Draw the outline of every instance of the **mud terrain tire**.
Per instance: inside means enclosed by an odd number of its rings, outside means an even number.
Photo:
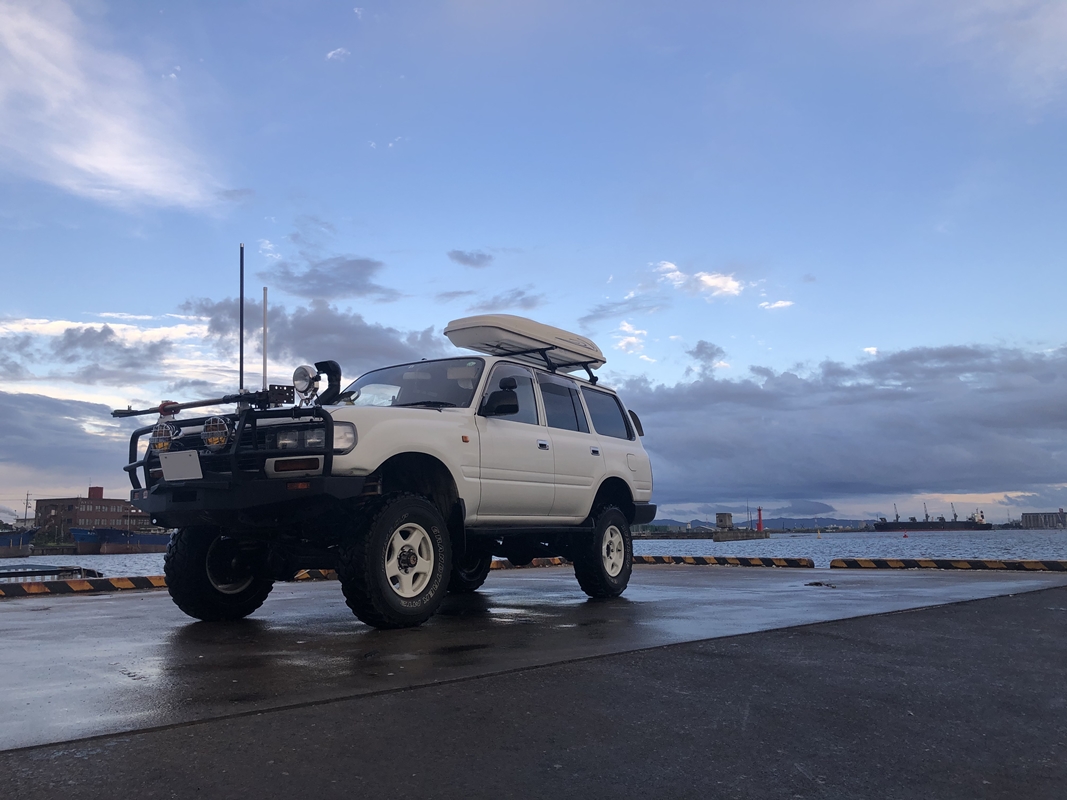
[[[592,598],[612,598],[621,595],[628,583],[631,574],[633,561],[632,540],[628,520],[622,511],[614,506],[603,506],[594,513],[594,530],[585,543],[575,548],[574,561],[575,576],[584,592]]]
[[[451,549],[449,535],[444,521],[436,506],[424,497],[412,494],[392,494],[364,506],[340,551],[339,577],[347,605],[362,622],[380,629],[392,629],[417,626],[431,617],[437,610],[447,591],[451,567]]]
[[[237,620],[246,617],[261,606],[273,588],[273,580],[268,574],[258,549],[224,534],[219,528],[205,527],[180,528],[172,537],[168,545],[164,561],[164,569],[168,590],[175,604],[187,615],[205,621]]]
[[[489,574],[492,566],[493,558],[490,553],[466,553],[463,557],[454,560],[447,590],[451,593],[472,593],[482,586]]]

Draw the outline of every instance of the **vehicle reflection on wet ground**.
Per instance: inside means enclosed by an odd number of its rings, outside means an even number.
[[[827,571],[761,568],[668,566],[636,568],[628,593],[616,601],[590,601],[580,590],[569,567],[494,572],[481,593],[449,597],[439,614],[419,629],[379,632],[359,623],[346,608],[337,582],[279,584],[262,609],[246,621],[230,624],[197,623],[180,613],[165,591],[72,597],[31,598],[5,601],[0,616],[0,668],[6,690],[0,696],[0,749],[10,748],[367,695],[684,642],[1067,585],[1067,574]]]

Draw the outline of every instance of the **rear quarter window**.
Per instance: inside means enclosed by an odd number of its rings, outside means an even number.
[[[615,396],[610,394],[582,386],[582,393],[589,411],[594,429],[597,434],[628,440],[633,438],[630,426],[625,417],[621,405]]]

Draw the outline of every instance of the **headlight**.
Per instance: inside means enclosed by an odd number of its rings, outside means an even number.
[[[334,422],[334,451],[349,452],[356,444],[357,439],[355,426],[351,423],[341,422]]]
[[[313,366],[302,365],[295,370],[293,376],[293,382],[295,390],[301,394],[307,393],[310,389],[318,376],[318,372]]]
[[[279,431],[277,439],[277,447],[282,450],[287,449],[295,449],[300,447],[300,434],[298,430]]]
[[[218,452],[224,449],[229,442],[231,434],[231,429],[229,421],[222,417],[212,417],[205,422],[201,435],[202,440],[207,449],[213,452]]]
[[[306,431],[306,447],[310,449],[319,448],[323,448],[325,445],[325,428],[319,428]]]
[[[160,452],[169,450],[173,441],[180,437],[180,430],[177,425],[167,422],[160,422],[153,429],[149,439],[149,449]]]

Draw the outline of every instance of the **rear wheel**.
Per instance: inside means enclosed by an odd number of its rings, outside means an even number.
[[[613,506],[605,506],[594,514],[594,531],[587,541],[575,548],[574,566],[576,578],[584,592],[593,598],[607,598],[620,596],[625,589],[631,574],[633,561],[632,540],[628,520],[621,510]]]
[[[448,591],[452,593],[467,593],[475,591],[480,588],[490,573],[493,559],[491,553],[481,553],[476,551],[467,553],[462,557],[454,560],[448,585]]]
[[[190,527],[178,530],[171,539],[163,562],[168,590],[175,604],[188,615],[206,621],[234,620],[246,617],[261,606],[273,587],[273,579],[269,576],[261,548],[255,543],[224,535],[220,529],[209,527]]]
[[[375,627],[385,629],[418,626],[435,613],[447,590],[451,564],[450,542],[443,518],[435,505],[423,497],[407,494],[397,494],[384,497],[365,509],[348,542],[341,548],[339,576],[347,604],[360,620]]]

